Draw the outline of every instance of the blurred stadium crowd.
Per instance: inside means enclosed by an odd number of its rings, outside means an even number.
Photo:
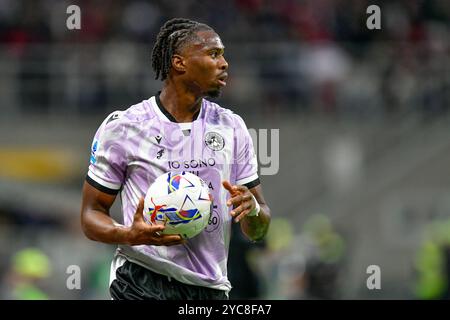
[[[70,32],[65,28],[67,1],[14,1],[2,0],[0,4],[0,43],[3,47],[3,62],[9,72],[2,74],[3,81],[20,85],[2,95],[28,111],[48,112],[63,105],[76,105],[73,109],[103,112],[112,105],[128,105],[138,97],[146,98],[149,88],[156,88],[149,65],[151,46],[162,23],[172,16],[184,16],[208,23],[218,31],[227,47],[226,56],[230,61],[231,89],[225,101],[239,106],[242,102],[261,105],[270,112],[292,110],[345,114],[364,114],[375,116],[398,112],[415,111],[431,115],[446,112],[449,104],[448,47],[450,10],[448,2],[440,0],[394,1],[379,1],[382,11],[382,29],[373,31],[366,27],[368,0],[301,0],[269,1],[265,0],[199,1],[78,1],[82,16],[81,30]]]
[[[275,215],[267,241],[255,246],[235,233],[230,248],[230,277],[235,287],[231,297],[284,299],[379,298],[440,298],[448,296],[449,234],[450,206],[445,199],[450,186],[449,169],[441,170],[431,156],[449,156],[448,126],[424,128],[423,122],[447,119],[450,100],[450,0],[399,0],[387,1],[351,0],[248,0],[208,1],[204,0],[164,1],[123,0],[83,1],[38,0],[34,1],[0,0],[0,298],[108,299],[107,283],[113,247],[91,242],[82,236],[79,226],[80,187],[86,171],[90,144],[95,129],[108,112],[126,107],[154,94],[160,86],[150,68],[150,52],[159,27],[170,17],[186,17],[209,24],[220,34],[226,48],[225,56],[230,65],[230,79],[219,103],[243,115],[251,127],[281,128],[280,174],[272,177],[262,177],[269,202]],[[385,290],[372,296],[365,288],[365,269],[368,264],[379,264],[392,272]],[[82,271],[82,290],[69,290],[66,285],[68,265],[79,265]],[[368,30],[366,7],[377,3],[381,9],[381,30]],[[81,30],[66,29],[67,6],[77,4],[81,10]],[[414,207],[414,199],[437,199],[443,205],[425,209]],[[382,226],[394,226],[387,231],[378,230],[377,204],[390,204],[380,216]],[[424,212],[429,213],[430,221],[416,217]],[[364,127],[361,123],[378,122],[380,126]],[[386,235],[390,230],[397,234],[392,241]],[[416,188],[410,179],[424,183]],[[401,222],[410,223],[411,229],[400,226]],[[381,261],[368,257],[369,252],[377,256]],[[418,158],[415,167],[407,161]],[[387,216],[393,209],[399,215]],[[420,237],[425,228],[426,241]],[[397,275],[405,276],[396,282]]]

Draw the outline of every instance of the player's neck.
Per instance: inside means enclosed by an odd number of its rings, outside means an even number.
[[[164,86],[160,94],[160,100],[164,107],[179,123],[188,122],[193,122],[195,115],[200,111],[202,100],[202,96],[198,97],[188,91],[184,88],[179,88],[175,86]]]

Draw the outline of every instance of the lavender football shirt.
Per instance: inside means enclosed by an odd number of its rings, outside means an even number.
[[[120,245],[116,254],[159,273],[173,278],[185,283],[228,291],[232,288],[227,277],[227,259],[232,220],[226,202],[229,197],[227,191],[221,186],[221,181],[228,180],[233,184],[239,184],[253,187],[259,183],[257,172],[257,161],[250,135],[242,118],[231,111],[204,99],[197,119],[191,123],[176,123],[161,105],[158,96],[154,96],[123,111],[115,111],[107,117],[96,132],[92,146],[90,164],[87,179],[89,183],[102,191],[112,194],[120,193],[124,225],[131,225],[139,198],[144,196],[148,188],[159,175],[169,171],[175,172],[188,171],[201,177],[208,185],[214,200],[214,208],[208,226],[197,236],[188,240],[185,245],[167,246],[156,246],[146,245],[132,246]]]

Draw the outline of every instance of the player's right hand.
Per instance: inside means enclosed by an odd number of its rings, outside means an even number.
[[[155,224],[150,224],[146,222],[143,217],[144,202],[144,198],[140,198],[138,206],[135,213],[133,222],[131,226],[128,231],[128,241],[127,241],[129,245],[145,245],[168,246],[176,245],[185,243],[185,240],[179,235],[168,235],[160,233],[165,229],[165,225]]]

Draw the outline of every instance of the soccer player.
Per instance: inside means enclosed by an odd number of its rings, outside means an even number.
[[[205,99],[205,97],[218,97],[222,88],[226,85],[228,64],[224,57],[224,47],[220,38],[214,30],[207,25],[186,19],[177,18],[167,21],[161,28],[152,52],[152,66],[157,75],[163,82],[162,90],[152,97],[121,111],[114,112],[107,117],[96,132],[92,146],[89,170],[83,188],[83,198],[81,212],[81,225],[88,239],[118,245],[111,267],[110,292],[113,299],[227,299],[231,286],[227,276],[227,262],[231,225],[233,221],[240,224],[242,232],[251,240],[258,241],[266,235],[270,221],[270,210],[265,202],[257,172],[257,161],[250,135],[241,117]],[[165,226],[147,224],[143,219],[144,199],[147,189],[158,176],[169,171],[175,172],[186,171],[193,172],[207,182],[214,200],[214,207],[208,226],[196,237],[186,240],[177,235],[165,235],[160,233]],[[123,217],[123,225],[113,220],[109,213],[110,208],[120,192]]]

